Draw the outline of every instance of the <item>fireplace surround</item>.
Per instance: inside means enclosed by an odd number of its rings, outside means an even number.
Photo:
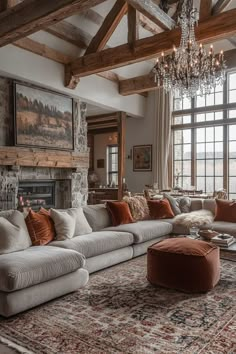
[[[46,182],[55,184],[54,195],[54,203],[49,205],[58,208],[62,208],[77,207],[87,203],[88,188],[87,179],[89,160],[89,150],[87,146],[86,104],[74,99],[74,150],[69,152],[47,149],[39,149],[28,147],[21,148],[14,145],[13,88],[13,79],[0,77],[0,210],[11,209],[16,209],[18,206],[18,197],[20,194],[19,186],[23,183],[30,182],[34,184],[41,184]]]

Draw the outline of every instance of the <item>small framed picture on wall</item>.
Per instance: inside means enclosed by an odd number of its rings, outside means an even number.
[[[133,171],[152,171],[152,145],[136,145],[138,146],[133,146]]]

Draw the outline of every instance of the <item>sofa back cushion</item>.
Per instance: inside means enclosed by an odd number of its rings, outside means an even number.
[[[227,222],[236,223],[236,202],[234,201],[224,200],[216,199],[216,210],[215,221],[222,221]]]
[[[50,212],[42,208],[41,208],[39,212],[37,213],[30,209],[28,214],[25,220],[33,246],[40,246],[45,245],[51,242],[55,237],[55,229],[53,221],[51,217],[50,216]]]
[[[112,223],[110,215],[105,205],[106,204],[97,204],[95,205],[88,205],[83,207],[83,211],[86,218],[89,224],[93,231],[99,231],[112,225]]]
[[[0,216],[0,254],[5,254],[23,250],[28,248],[32,245],[23,214],[16,210],[9,213],[3,214],[3,212]],[[5,217],[1,215],[7,215]]]
[[[82,207],[78,208],[73,208],[62,210],[51,209],[50,214],[54,222],[56,233],[56,240],[63,240],[77,236],[88,234],[92,232],[92,230],[87,220],[84,215]]]
[[[203,203],[202,199],[192,198],[191,200],[191,204],[190,211],[195,211],[203,209]]]
[[[148,200],[148,205],[151,219],[164,219],[173,218],[175,215],[172,210],[169,202],[167,199],[164,199],[160,200]]]
[[[214,199],[204,199],[203,202],[203,209],[211,211],[213,215],[215,215],[216,209],[216,200]]]

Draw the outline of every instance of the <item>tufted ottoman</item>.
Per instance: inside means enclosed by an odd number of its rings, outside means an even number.
[[[184,238],[170,238],[157,243],[148,248],[147,263],[147,278],[150,283],[154,285],[159,285],[164,287],[176,289],[186,292],[206,292],[212,289],[218,282],[220,278],[220,265],[219,248],[204,241],[194,240],[182,237]]]

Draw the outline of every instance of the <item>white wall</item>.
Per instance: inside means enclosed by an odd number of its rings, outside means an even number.
[[[107,133],[105,134],[100,134],[94,135],[94,170],[97,174],[98,175],[100,180],[100,184],[107,186],[107,146],[113,144],[117,144],[117,133]],[[97,160],[100,159],[105,159],[104,168],[97,168]],[[113,140],[110,140],[112,136]]]
[[[126,130],[126,166],[125,173],[126,181],[128,188],[131,192],[142,192],[145,187],[145,184],[153,184],[153,172],[133,172],[133,160],[127,159],[127,157],[134,145],[146,145],[150,144],[153,145],[154,134],[153,130],[154,126],[154,106],[155,102],[154,97],[154,93],[150,92],[147,99],[146,106],[145,114],[144,118],[139,119],[131,118],[127,118]]]
[[[145,98],[139,95],[135,95],[124,97],[118,94],[118,84],[102,78],[95,75],[82,78],[79,84],[75,90],[71,90],[64,87],[64,67],[63,65],[11,45],[0,48],[0,74],[23,80],[67,94],[86,102],[94,104],[102,107],[106,107],[118,111],[123,111],[133,116],[142,117],[144,114]]]

